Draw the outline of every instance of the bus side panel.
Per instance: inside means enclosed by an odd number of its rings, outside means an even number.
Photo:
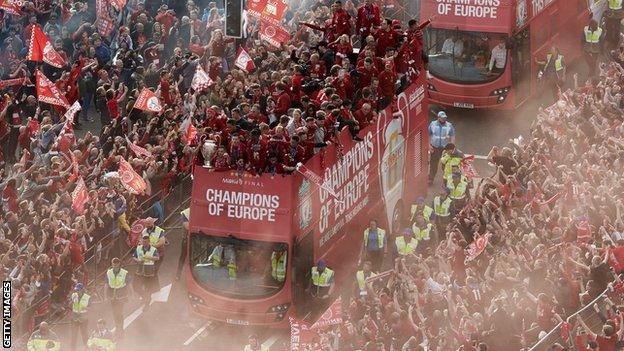
[[[347,130],[343,130],[340,136],[342,151],[332,144],[308,162],[306,166],[325,179],[325,188],[331,188],[337,194],[338,199],[309,181],[297,175],[293,192],[298,198],[298,209],[294,211],[293,226],[298,235],[297,241],[312,230],[314,234],[314,260],[324,258],[332,269],[338,270],[336,277],[338,284],[343,280],[350,282],[362,245],[363,231],[373,217],[388,234],[388,243],[393,242],[390,232],[398,226],[392,223],[397,210],[403,214],[418,196],[424,196],[427,190],[428,154],[427,116],[428,106],[425,94],[424,74],[397,97],[396,104],[379,113],[379,119],[358,134],[365,140],[358,142],[352,141]]]

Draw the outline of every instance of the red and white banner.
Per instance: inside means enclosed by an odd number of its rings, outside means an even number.
[[[84,211],[85,204],[89,201],[88,191],[83,178],[79,176],[77,184],[72,194],[72,208],[77,214],[82,215]]]
[[[39,70],[37,69],[35,73],[36,81],[36,92],[39,100],[46,103],[50,104],[64,107],[69,109],[69,103],[63,94],[62,95],[55,85]]]
[[[25,5],[26,0],[0,0],[0,10],[4,10],[6,12],[16,16],[22,16],[21,8]]]
[[[158,113],[162,112],[163,108],[161,103],[159,99],[156,94],[147,88],[143,88],[136,101],[134,105],[134,108],[150,112]]]
[[[276,25],[280,25],[280,24],[288,7],[287,1],[283,0],[268,0],[261,14],[261,19],[266,20]]]
[[[98,31],[101,35],[105,37],[109,37],[112,32],[114,28],[114,23],[110,16],[108,12],[109,0],[96,0],[96,16],[98,25]]]
[[[340,297],[332,303],[329,307],[311,327],[311,329],[318,329],[334,325],[339,325],[343,323],[342,316],[342,304],[341,297]]]
[[[304,322],[292,317],[289,317],[291,332],[291,346],[290,351],[299,351],[310,350],[309,345],[318,342],[319,336],[317,332],[313,330]]]
[[[132,167],[125,159],[121,158],[119,162],[119,168],[118,172],[121,179],[122,183],[126,189],[130,192],[134,194],[140,194],[144,192],[147,186],[145,181],[139,174],[134,171]]]
[[[148,223],[152,223],[154,219],[148,218],[143,219],[137,219],[131,226],[131,230],[126,240],[130,247],[135,247],[139,244],[139,240],[141,237],[143,232],[146,228]]]
[[[259,19],[261,17],[268,0],[248,0],[247,5],[247,13],[252,17],[258,18]]]
[[[127,0],[110,0],[110,4],[117,10],[120,11],[126,6]]]
[[[459,167],[461,171],[467,178],[472,179],[477,178],[478,174],[475,169],[473,163],[475,158],[473,154],[463,158],[460,162]]]
[[[0,81],[0,89],[4,89],[4,88],[12,86],[25,85],[31,85],[32,83],[29,78],[25,77],[26,78],[18,78]]]
[[[243,47],[239,47],[237,55],[235,62],[235,65],[241,69],[246,71],[249,72],[253,71],[256,67],[252,59],[248,53]]]
[[[485,249],[487,245],[492,234],[488,232],[483,235],[477,236],[474,241],[470,244],[466,250],[467,252],[466,262],[472,261],[482,253]]]
[[[137,145],[132,142],[126,137],[126,140],[129,148],[138,156],[152,157],[153,155],[151,152],[144,148]]]
[[[316,185],[325,190],[331,195],[338,201],[339,201],[338,195],[324,182],[322,177],[311,170],[301,163],[296,164],[296,170],[306,178]]]
[[[195,73],[191,83],[191,87],[197,92],[201,92],[208,89],[213,83],[213,82],[203,69],[201,64],[197,64]]]
[[[280,48],[283,43],[287,43],[290,39],[290,34],[280,25],[276,25],[262,19],[261,18],[260,33],[260,38],[265,41],[274,46]]]
[[[197,129],[194,125],[191,116],[188,116],[181,125],[180,127],[180,131],[184,133],[185,137],[185,140],[188,145],[192,144],[196,137],[198,133]]]
[[[64,130],[73,131],[73,127],[75,115],[77,112],[81,110],[81,106],[79,102],[77,101],[76,100],[66,112],[64,115],[65,119],[65,123]]]
[[[42,61],[54,67],[61,68],[67,65],[66,60],[53,48],[52,44],[39,25],[35,25],[32,30],[29,46],[29,51],[27,56],[27,60],[39,62]]]

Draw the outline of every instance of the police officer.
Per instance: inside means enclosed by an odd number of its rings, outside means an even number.
[[[444,149],[440,162],[442,166],[443,172],[443,184],[445,184],[452,179],[452,173],[457,170],[461,162],[465,155],[461,151],[457,149],[454,143],[448,143]]]
[[[151,293],[153,292],[158,285],[157,273],[155,267],[155,263],[160,259],[158,250],[150,244],[150,239],[149,235],[143,235],[141,242],[134,251],[133,258],[137,265],[137,280],[134,286],[143,300],[146,309],[149,306]]]
[[[208,259],[208,260],[214,268],[225,268],[227,271],[227,275],[230,280],[236,280],[237,276],[236,250],[233,245],[228,244],[224,247],[222,244],[217,244],[214,248]]]
[[[285,279],[286,273],[287,263],[288,263],[287,259],[288,257],[286,249],[283,247],[279,247],[272,252],[271,257],[271,276],[273,280],[279,283],[283,283]]]
[[[583,49],[585,56],[586,61],[589,69],[589,76],[592,77],[596,75],[597,62],[599,55],[601,51],[601,43],[603,30],[599,27],[597,22],[592,19],[587,26],[584,27],[583,40]]]
[[[410,222],[413,223],[416,221],[416,216],[421,216],[428,222],[432,220],[434,216],[433,208],[425,204],[425,197],[418,197],[415,203],[411,207],[411,213],[410,218],[411,218]]]
[[[60,340],[56,334],[49,329],[47,322],[41,322],[38,330],[34,331],[31,335],[27,344],[27,351],[59,351],[61,345]]]
[[[90,337],[87,343],[89,350],[100,351],[116,351],[116,344],[113,338],[111,331],[106,328],[106,324],[104,319],[99,319],[97,323],[96,329],[92,332]]]
[[[430,160],[429,181],[429,185],[433,184],[434,179],[437,172],[440,159],[441,159],[444,148],[450,143],[454,143],[455,139],[455,130],[453,124],[447,121],[447,115],[443,110],[437,113],[437,119],[431,122],[428,128],[428,132],[430,139]]]
[[[123,322],[124,318],[123,313],[123,306],[128,297],[127,290],[129,285],[130,277],[127,270],[121,267],[121,263],[120,259],[115,257],[111,261],[111,267],[107,270],[105,280],[106,278],[106,295],[111,304],[111,307],[117,335],[119,336],[123,335]]]
[[[254,333],[249,335],[248,340],[249,344],[245,346],[243,351],[269,351],[269,348],[263,345],[261,345],[258,339],[258,335]]]
[[[367,296],[366,278],[367,279],[376,275],[372,269],[372,264],[369,260],[363,263],[361,270],[356,272],[356,280],[359,296]]]
[[[334,276],[334,271],[327,267],[325,261],[321,259],[318,262],[316,266],[312,267],[311,272],[311,290],[310,292],[312,296],[318,299],[327,299],[331,296],[333,292],[335,287]]]
[[[164,259],[164,252],[166,241],[166,234],[164,230],[160,227],[155,225],[156,218],[148,218],[149,221],[146,221],[146,226],[141,235],[148,235],[149,237],[150,245],[154,247],[158,250],[159,258],[155,266],[157,272]]]
[[[608,49],[614,49],[618,44],[620,39],[621,25],[621,19],[624,17],[623,0],[607,0],[608,5],[608,9],[605,14],[606,22],[606,38]]]
[[[395,245],[396,253],[397,257],[401,257],[406,256],[414,252],[419,243],[414,238],[412,230],[409,228],[405,228],[401,233],[401,234],[396,236],[395,241]]]
[[[178,265],[176,273],[176,281],[179,281],[181,276],[182,270],[186,259],[187,253],[188,237],[190,234],[189,230],[190,214],[190,208],[187,208],[180,212],[182,224],[184,231],[182,239],[181,250],[179,258]]]
[[[434,211],[436,218],[436,226],[441,236],[445,234],[447,224],[450,222],[452,200],[449,196],[451,190],[445,187],[440,191],[439,195],[434,198],[433,203]],[[438,238],[441,240],[444,238]]]
[[[381,269],[384,256],[387,252],[387,239],[385,230],[377,226],[378,223],[376,219],[372,219],[369,223],[369,227],[364,230],[363,237],[363,242],[362,253],[366,253],[366,259],[372,263],[373,270],[378,271]],[[361,253],[360,257],[362,257]]]
[[[449,190],[450,188],[450,196],[452,203],[454,213],[458,213],[463,207],[466,203],[468,184],[467,179],[459,171],[455,171],[452,175],[452,180],[448,181],[446,185]]]
[[[545,61],[537,61],[537,63],[544,66],[544,74],[547,81],[552,91],[553,99],[557,100],[559,92],[565,81],[566,71],[566,67],[564,57],[554,45],[550,51],[547,55]]]
[[[71,333],[70,350],[75,350],[76,342],[79,332],[81,334],[83,342],[86,346],[88,339],[88,321],[86,317],[90,299],[90,295],[85,293],[84,285],[78,282],[75,286],[74,291],[70,297],[72,312],[72,324]]]
[[[434,228],[433,224],[429,223],[422,215],[417,215],[415,221],[412,226],[412,232],[413,230],[415,240],[418,242],[418,246],[422,247],[426,247],[430,246],[431,240],[433,236],[434,232]]]

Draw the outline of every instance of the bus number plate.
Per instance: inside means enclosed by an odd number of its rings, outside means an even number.
[[[467,108],[472,109],[474,108],[474,104],[462,102],[455,102],[454,105],[454,107],[463,108]]]
[[[251,324],[247,321],[243,320],[230,319],[226,319],[226,323],[236,325],[248,325]]]

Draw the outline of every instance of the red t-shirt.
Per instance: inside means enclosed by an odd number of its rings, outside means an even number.
[[[119,118],[120,114],[117,100],[114,98],[106,102],[109,113],[109,114],[112,119],[116,119]]]
[[[617,334],[614,334],[608,337],[602,335],[598,335],[596,339],[600,351],[615,351],[616,349],[616,344],[618,340]]]

